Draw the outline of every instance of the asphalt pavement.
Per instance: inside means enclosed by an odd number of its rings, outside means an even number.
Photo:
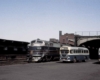
[[[58,61],[50,62],[33,63],[20,64],[8,65],[4,66],[0,66],[0,80],[100,80],[100,63],[96,60],[91,60],[87,62],[70,63],[63,63]]]

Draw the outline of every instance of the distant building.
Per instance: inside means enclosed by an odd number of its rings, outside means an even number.
[[[58,43],[59,41],[59,40],[54,38],[50,38],[50,40],[49,41]]]
[[[59,31],[59,41],[61,44],[65,44],[69,45],[74,46],[75,41],[75,37],[74,33],[66,33],[63,35],[62,36],[62,31]]]

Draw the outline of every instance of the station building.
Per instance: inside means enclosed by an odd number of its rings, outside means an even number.
[[[30,43],[28,42],[20,41],[8,40],[4,39],[0,39],[0,60],[4,60],[15,59],[25,59],[27,52],[27,45]]]
[[[68,33],[62,34],[62,31],[59,31],[59,42],[62,44],[71,45],[69,46],[74,46],[75,42],[75,37],[74,33]]]

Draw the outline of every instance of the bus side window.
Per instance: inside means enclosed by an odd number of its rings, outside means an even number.
[[[87,49],[86,52],[87,54]]]
[[[87,54],[87,49],[86,52]]]
[[[88,54],[88,49],[87,52]]]
[[[73,53],[71,49],[70,52],[71,53]]]
[[[81,53],[81,50],[77,50],[77,53]]]
[[[75,50],[72,51],[75,53]]]
[[[85,53],[87,53],[87,50],[85,50]]]
[[[70,53],[74,53],[74,50],[70,50]]]
[[[75,53],[77,53],[76,50],[75,51],[74,49]]]
[[[82,50],[80,50],[80,53],[82,53]]]
[[[78,54],[78,49],[77,52]]]
[[[77,50],[75,50],[75,53],[77,53]]]
[[[81,50],[79,50],[79,53],[81,53]]]
[[[85,54],[85,49],[84,52]]]
[[[83,54],[83,49],[82,52]]]
[[[76,52],[77,54],[77,49]]]
[[[79,53],[79,50],[77,50],[77,53]]]

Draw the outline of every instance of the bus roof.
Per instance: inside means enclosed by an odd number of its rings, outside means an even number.
[[[88,50],[88,48],[83,47],[79,47],[67,46],[63,46],[61,48],[65,47],[63,48],[73,49],[81,49]]]

